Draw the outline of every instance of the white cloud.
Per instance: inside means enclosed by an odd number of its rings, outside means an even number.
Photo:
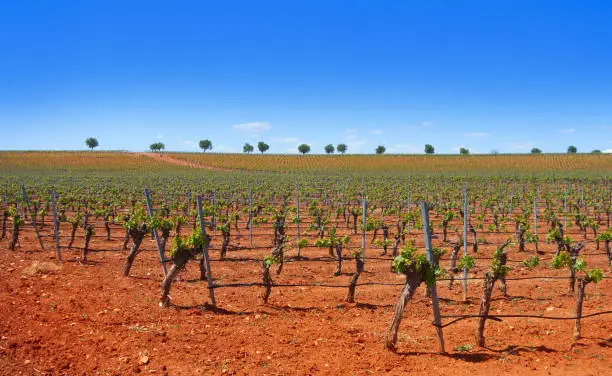
[[[604,153],[612,153],[612,149],[606,149],[601,151]]]
[[[425,121],[421,122],[421,125],[424,126],[429,126],[434,124],[434,122],[430,121]]]
[[[564,134],[571,134],[577,131],[576,130],[575,128],[569,128],[567,129],[558,129],[557,132]]]
[[[298,138],[294,137],[274,137],[273,139],[272,137],[272,142],[283,143],[296,143],[299,141]]]
[[[198,145],[197,144],[195,141],[191,140],[185,140],[187,141],[182,142],[186,145],[190,147],[194,148]]]
[[[158,139],[163,139],[164,137],[164,135],[160,133],[159,132],[155,138]]]
[[[345,133],[348,134],[354,134],[358,132],[359,131],[355,128],[351,128],[353,129],[345,129]]]
[[[381,129],[374,129],[370,131],[371,134],[376,135],[380,135],[384,133],[385,132]]]
[[[489,133],[481,132],[471,132],[469,133],[465,133],[464,136],[472,138],[485,138],[490,136],[490,134]]]
[[[271,127],[268,123],[264,122],[252,122],[248,123],[238,124],[233,125],[233,129],[240,131],[253,133],[257,133],[265,131],[270,131]]]

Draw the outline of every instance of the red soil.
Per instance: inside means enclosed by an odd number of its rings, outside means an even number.
[[[476,319],[463,320],[444,329],[447,354],[440,355],[432,321],[431,302],[424,297],[422,285],[406,309],[399,336],[397,354],[383,349],[384,338],[401,286],[363,286],[357,288],[356,304],[343,303],[347,288],[299,287],[273,288],[269,304],[261,304],[261,287],[216,289],[218,310],[202,309],[201,305],[209,300],[206,283],[197,281],[199,271],[195,263],[189,263],[183,280],[174,283],[170,294],[175,307],[166,309],[159,308],[161,272],[154,241],[147,238],[129,277],[120,276],[126,252],[121,250],[121,234],[117,228],[110,243],[97,236],[92,242],[93,251],[86,266],[75,262],[81,250],[63,250],[64,262],[56,262],[51,240],[45,242],[48,249],[41,252],[31,230],[21,235],[22,247],[14,251],[7,251],[7,239],[0,242],[0,372],[6,375],[125,375],[139,373],[177,375],[212,374],[298,375],[435,374],[462,375],[530,374],[537,375],[612,375],[612,317],[608,315],[583,319],[583,339],[577,342],[572,339],[573,321],[512,318],[499,322],[488,320],[486,330],[487,348],[476,347],[474,338]],[[553,316],[573,316],[575,298],[567,293],[566,280],[535,279],[508,282],[509,298],[503,298],[496,288],[490,314],[532,313]],[[347,260],[342,267],[348,273],[333,278],[334,262],[299,261],[286,264],[281,275],[272,277],[276,283],[329,283],[347,285],[355,263]],[[442,314],[477,313],[481,290],[480,280],[469,283],[469,303],[461,303],[461,285],[449,290],[445,281],[438,284]],[[212,270],[216,283],[260,282],[259,264],[252,261],[212,261]],[[612,281],[606,278],[597,285],[588,285],[583,314],[612,309]],[[404,279],[389,271],[389,260],[369,260],[359,282],[373,281],[401,283]],[[530,272],[513,262],[510,277],[537,275],[566,275],[565,271],[551,270],[543,264]],[[270,250],[262,249],[255,251],[229,251],[229,258],[262,256]],[[605,256],[586,256],[590,266],[605,268]],[[327,255],[327,250],[308,248],[302,252],[309,257]],[[257,234],[256,245],[269,245],[271,237]],[[246,246],[245,230],[232,244]],[[494,245],[481,245],[482,255],[491,255]],[[519,255],[512,249],[510,259],[525,259],[533,253]],[[543,245],[549,258],[553,245]],[[590,243],[584,252],[596,252]],[[368,256],[377,256],[378,251],[370,249]],[[212,257],[216,260],[219,252],[213,248]],[[82,236],[74,243],[82,247]]]

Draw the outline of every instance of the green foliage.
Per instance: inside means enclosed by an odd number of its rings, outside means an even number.
[[[345,154],[348,148],[346,144],[345,144],[342,143],[337,145],[336,150],[342,154]]]
[[[391,239],[377,239],[374,241],[374,245],[378,247],[390,246],[392,243]]]
[[[207,246],[207,238],[202,235],[200,229],[196,227],[192,232],[186,239],[184,236],[175,236],[170,252],[170,256],[174,258],[175,257],[182,254],[184,252],[188,252],[192,255],[195,250],[199,250],[203,249],[206,244]]]
[[[93,137],[90,137],[85,140],[85,143],[92,151],[95,147],[99,146],[98,140],[97,139]]]
[[[327,154],[333,154],[335,150],[334,145],[330,144],[329,144],[325,146],[324,149]]]
[[[174,227],[174,223],[172,220],[165,218],[157,216],[155,216],[149,220],[149,227],[152,229],[157,229],[163,231],[169,231],[173,229]]]
[[[552,262],[551,264],[553,268],[558,269],[565,267],[569,267],[572,263],[572,261],[568,253],[563,251],[553,257]]]
[[[305,144],[300,144],[298,147],[298,151],[303,154],[305,154],[310,152],[311,148],[309,145]]]
[[[308,240],[306,239],[300,239],[300,241],[298,243],[298,248],[301,249],[306,248],[308,245]]]
[[[526,241],[529,243],[536,243],[538,240],[538,235],[536,234],[534,234],[530,231],[526,231],[525,236]]]
[[[574,270],[578,272],[583,271],[587,266],[587,264],[583,257],[581,257],[577,259],[573,266]]]
[[[592,269],[586,273],[589,280],[596,284],[597,283],[601,281],[604,277],[604,274],[602,270],[595,268],[597,269]]]
[[[150,145],[150,150],[153,151],[160,151],[165,149],[165,147],[164,143],[158,142]]]
[[[459,152],[462,155],[468,155],[470,154],[470,150],[466,148],[462,147],[460,147]]]
[[[430,144],[426,144],[425,147],[425,153],[428,154],[434,154],[435,150],[433,146]]]
[[[542,152],[542,150],[538,148],[532,148],[531,150],[531,154],[541,154]]]
[[[187,242],[183,236],[176,236],[173,241],[173,243],[170,252],[170,256],[174,258],[175,257],[181,253],[184,252],[188,251],[188,249]]]
[[[471,350],[472,349],[472,345],[468,343],[469,344],[465,344],[457,346],[454,349],[459,352],[467,352]]]
[[[540,261],[538,256],[533,256],[533,257],[523,260],[523,264],[530,270],[538,266]]]
[[[192,247],[196,249],[202,249],[206,246],[208,245],[208,239],[202,234],[201,230],[198,226],[196,229],[194,229],[190,235],[187,240],[187,244]]]
[[[577,148],[575,146],[571,145],[570,145],[567,150],[568,155],[569,154],[573,154],[577,153]]]
[[[264,267],[268,269],[273,265],[278,263],[278,261],[274,256],[270,255],[266,255],[264,258],[263,263],[264,263]]]
[[[475,259],[473,256],[467,255],[461,258],[456,266],[460,269],[468,269],[468,270],[475,267]]]
[[[134,230],[143,227],[146,229],[149,225],[149,216],[145,212],[143,208],[138,208],[134,207],[130,212],[129,219],[125,220],[123,224],[123,228]]]
[[[203,140],[200,140],[199,143],[199,147],[205,152],[208,150],[212,150],[213,146],[211,141],[207,139]]]
[[[258,149],[262,154],[268,150],[269,150],[269,145],[262,141],[258,142]]]
[[[243,152],[246,153],[250,153],[254,151],[254,146],[249,143],[245,143],[243,147]]]
[[[608,230],[601,232],[596,238],[596,240],[603,241],[612,241],[612,232],[609,228]]]
[[[16,226],[21,226],[25,224],[25,222],[21,217],[18,212],[15,206],[11,206],[8,211],[9,216],[11,217]]]
[[[383,145],[379,145],[375,150],[376,154],[380,155],[385,153],[386,149]]]
[[[416,254],[417,250],[413,244],[407,244],[401,251],[399,256],[396,257],[392,262],[393,269],[399,274],[403,274],[416,273],[420,274],[422,278],[429,287],[434,284],[437,277],[441,275],[441,271],[440,268],[434,268],[428,260],[425,254],[420,253]]]
[[[501,278],[505,277],[511,268],[504,264],[502,264],[501,259],[504,255],[504,251],[503,247],[500,247],[494,252],[491,267],[491,272],[495,278]]]

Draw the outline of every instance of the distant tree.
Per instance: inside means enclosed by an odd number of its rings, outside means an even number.
[[[541,154],[542,152],[542,150],[538,148],[532,148],[531,150],[531,154]]]
[[[331,144],[327,144],[329,145],[326,145],[324,149],[327,154],[331,154],[334,153],[335,149],[333,145]]]
[[[492,149],[494,150],[491,150],[491,154],[494,155],[498,155],[499,153],[500,152],[496,149]]]
[[[159,142],[158,142],[150,145],[150,150],[153,151],[160,151],[165,149],[165,145],[163,143]]]
[[[303,154],[309,153],[311,149],[309,145],[305,144],[302,144],[298,146],[298,151]]]
[[[336,150],[342,154],[344,154],[347,150],[347,145],[342,143],[337,145]]]
[[[462,147],[459,149],[459,153],[462,155],[468,155],[470,154],[470,150],[466,148]]]
[[[601,150],[597,149],[594,150],[590,153],[595,154],[601,154],[602,152]]]
[[[269,149],[269,145],[262,141],[258,142],[258,149],[262,154],[268,150]]]
[[[435,151],[434,147],[430,144],[426,144],[425,147],[425,153],[428,154],[434,154],[435,152]]]
[[[571,145],[570,145],[567,150],[568,155],[569,154],[573,154],[577,153],[577,148],[575,146]]]
[[[210,140],[206,139],[207,140],[200,140],[199,143],[199,147],[205,152],[208,150],[212,150],[213,146],[212,147],[212,143]]]
[[[384,154],[386,150],[386,149],[383,145],[379,145],[375,150],[376,154]]]
[[[249,143],[245,143],[243,147],[243,152],[246,153],[250,153],[254,151],[254,147]]]
[[[96,138],[90,137],[85,140],[86,145],[93,151],[94,148],[99,146],[98,140]]]

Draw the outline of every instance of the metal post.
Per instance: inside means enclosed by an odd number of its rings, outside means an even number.
[[[439,305],[435,280],[434,280],[433,284],[428,287],[431,295],[433,312],[434,314],[434,325],[435,323],[441,353],[445,353],[443,334],[441,324],[441,319]],[[426,249],[427,258],[432,266],[435,264],[435,256],[434,256],[431,242],[429,224],[429,216],[426,202],[421,202],[421,210],[424,234],[425,245]]]
[[[214,288],[213,283],[212,272],[210,266],[210,261],[208,251],[209,244],[205,239],[203,250],[203,255],[207,272],[207,281],[211,303],[212,306],[216,306],[216,302],[214,294]],[[206,234],[204,224],[202,209],[202,199],[201,195],[197,195],[196,200],[197,200],[198,212],[199,221],[201,234],[206,240]]]
[[[36,216],[31,213],[29,205],[29,200],[24,186],[23,184],[21,187],[23,199],[24,199],[25,205],[24,212],[27,210],[30,214],[30,219],[33,226],[35,230],[36,236],[42,250],[43,249],[44,251],[44,246],[41,238],[40,235],[36,221]]]
[[[164,262],[165,260],[164,254],[159,237],[157,230],[153,229],[152,231],[155,239],[158,250],[161,265],[164,276],[168,275],[167,274],[166,266]],[[150,190],[147,188],[145,188],[144,193],[146,198],[146,202],[149,216],[153,218],[153,209],[151,203],[150,194]]]
[[[58,261],[61,261],[60,239],[59,238],[59,222],[57,217],[57,213],[55,201],[56,195],[55,193],[52,189],[50,192],[52,206],[53,224],[54,232],[54,236],[56,244],[56,248],[57,256]]]
[[[464,256],[467,256],[467,251],[468,243],[467,239],[468,221],[468,201],[467,186],[467,182],[464,191],[463,200],[464,198],[463,209],[464,216],[463,220],[464,224],[463,233],[463,239],[464,253],[463,251]],[[464,276],[463,281],[463,301],[467,301],[467,278],[468,272],[466,267],[463,271]]]

